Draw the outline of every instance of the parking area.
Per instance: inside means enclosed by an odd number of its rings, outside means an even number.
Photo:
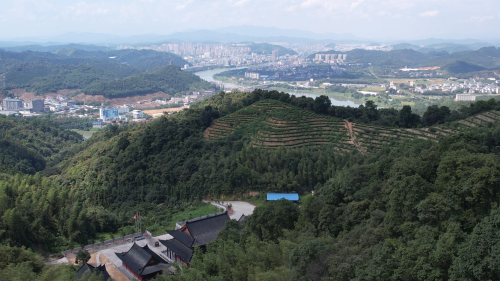
[[[256,206],[247,202],[243,201],[224,201],[224,205],[228,206],[230,203],[232,206],[233,214],[229,215],[231,219],[239,220],[240,219],[242,215],[248,216],[252,214]]]

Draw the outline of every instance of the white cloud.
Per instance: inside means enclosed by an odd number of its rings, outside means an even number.
[[[291,12],[292,12],[296,10],[298,6],[296,5],[293,5],[289,6],[287,9],[286,7],[286,11]]]
[[[427,11],[419,14],[420,17],[432,17],[437,16],[439,15],[439,11],[435,10],[431,11]]]
[[[471,21],[482,22],[494,19],[496,17],[492,16],[474,16],[470,18]]]
[[[363,1],[364,0],[361,0],[357,2],[353,2],[350,6],[350,9],[348,10],[352,11],[356,9]]]
[[[310,8],[318,6],[319,2],[318,0],[308,0],[304,2],[300,5],[300,6],[304,8]]]
[[[237,2],[233,5],[236,6],[242,6],[247,2],[250,0],[241,0]]]
[[[182,4],[177,4],[175,8],[175,10],[182,10],[186,8],[186,6],[192,2],[192,0],[188,0],[190,1],[187,1]]]

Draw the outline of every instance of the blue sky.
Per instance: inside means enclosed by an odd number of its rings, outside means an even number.
[[[225,0],[119,0],[103,1],[89,0],[85,1],[57,0],[11,0],[0,2],[0,22],[2,26],[0,38],[34,36],[53,36],[68,32],[87,32],[112,34],[124,36],[155,33],[164,34],[191,29],[213,29],[221,27],[242,25],[271,26],[288,29],[299,29],[317,32],[348,33],[374,39],[419,39],[433,37],[458,39],[467,38],[500,38],[500,0],[358,0]]]

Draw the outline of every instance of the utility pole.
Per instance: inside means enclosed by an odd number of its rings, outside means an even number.
[[[137,213],[134,217],[135,221],[135,225],[136,229],[137,232],[141,232],[142,231],[141,222],[141,218],[139,214]]]

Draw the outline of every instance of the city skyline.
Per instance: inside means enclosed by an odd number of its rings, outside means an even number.
[[[179,1],[133,0],[120,1],[114,0],[103,1],[90,0],[74,3],[58,0],[37,1],[33,0],[17,0],[0,3],[0,21],[10,28],[3,30],[0,40],[28,37],[39,38],[48,38],[57,36],[68,32],[110,34],[117,36],[128,36],[146,34],[158,34],[165,35],[178,32],[207,29],[216,31],[232,26],[241,26],[248,25],[264,27],[274,27],[287,30],[294,29],[317,33],[352,34],[356,36],[373,40],[388,40],[392,39],[413,40],[433,37],[447,39],[500,39],[496,27],[500,25],[500,2],[492,0],[471,1],[393,0],[362,0],[356,1],[338,0],[334,1],[304,0],[270,1],[226,0],[205,1],[199,0]]]

